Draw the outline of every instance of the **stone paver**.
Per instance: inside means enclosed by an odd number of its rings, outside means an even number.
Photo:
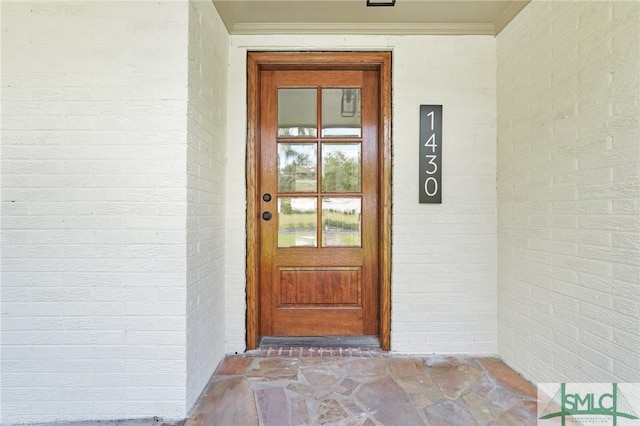
[[[290,424],[289,406],[285,390],[279,387],[262,389],[256,391],[256,395],[257,405],[259,410],[260,424],[267,426],[285,426]],[[225,423],[220,422],[221,425]],[[241,424],[239,421],[237,424]]]
[[[251,358],[236,356],[229,356],[223,360],[217,371],[217,375],[236,375],[243,374],[248,366],[252,362]]]
[[[457,366],[433,368],[431,375],[444,395],[450,399],[458,399],[464,392],[468,390],[478,382],[482,374],[479,368],[467,364],[457,365]]]
[[[386,377],[376,382],[363,384],[357,394],[357,401],[361,403],[372,416],[376,420],[380,423],[386,425],[417,425],[424,424],[423,420],[412,403],[409,397],[393,378]]]
[[[331,348],[266,348],[240,356],[230,356],[222,362],[207,391],[186,423],[187,426],[304,425],[366,426],[396,425],[402,426],[501,425],[536,425],[536,392],[534,387],[497,358],[477,358],[461,356],[401,356],[368,349],[362,351]]]
[[[199,403],[197,412],[186,421],[185,426],[208,426],[212,424],[210,419],[216,419],[216,423],[222,425],[230,425],[234,424],[250,426],[259,424],[257,411],[253,393],[247,380],[241,376],[233,376],[225,380],[213,382]]]
[[[528,382],[505,364],[497,359],[479,359],[478,361],[487,371],[491,375],[501,382],[502,384],[519,392],[525,393],[534,398],[536,398],[536,389]]]
[[[250,368],[245,374],[249,377],[264,381],[283,380],[297,380],[299,366],[297,361],[292,358],[277,358],[261,359],[257,358],[253,363],[258,365],[254,368]]]
[[[476,426],[480,424],[466,406],[457,401],[446,400],[430,406],[425,409],[429,423],[427,424],[434,426]]]

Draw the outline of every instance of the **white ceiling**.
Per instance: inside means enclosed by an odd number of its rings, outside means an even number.
[[[531,0],[396,0],[395,7],[366,7],[366,0],[213,0],[230,34],[418,34],[470,34],[497,35]]]

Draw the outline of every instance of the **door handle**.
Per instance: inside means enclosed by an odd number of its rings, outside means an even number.
[[[262,213],[262,218],[267,221],[271,219],[272,217],[272,213],[268,211],[266,211]]]

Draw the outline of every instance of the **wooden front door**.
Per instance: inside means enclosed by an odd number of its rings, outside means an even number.
[[[383,234],[381,206],[385,197],[380,177],[384,152],[381,148],[381,69],[370,66],[289,67],[266,66],[258,70],[255,147],[255,184],[256,276],[259,336],[381,336],[381,277],[380,260],[384,250],[380,243]]]

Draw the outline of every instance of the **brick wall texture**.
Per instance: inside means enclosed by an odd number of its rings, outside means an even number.
[[[640,52],[640,3],[621,1],[575,2],[533,1],[498,37],[498,169],[499,281],[498,352],[508,363],[538,382],[640,382],[640,104],[639,100]]]
[[[246,51],[251,50],[393,50],[393,136],[392,349],[397,352],[497,354],[534,382],[640,382],[640,42],[640,3],[628,1],[533,1],[497,38],[486,36],[228,36],[211,1],[148,2],[21,1],[1,3],[2,127],[1,423],[152,417],[182,418],[189,410],[224,354],[245,350],[245,247]],[[420,104],[443,104],[443,205],[418,204],[418,113]]]
[[[146,417],[182,418],[197,398],[224,353],[224,177],[226,89],[226,50],[229,40],[211,2],[2,2],[2,423]]]
[[[391,37],[375,36],[232,36],[230,59],[227,210],[228,235],[243,235],[228,246],[227,317],[227,351],[238,351],[244,349],[245,323],[244,239],[245,231],[244,156],[246,132],[246,50],[287,50],[302,46],[314,50],[393,50],[393,122],[392,153],[393,157],[392,290],[392,347],[394,351],[409,353],[496,353],[497,280],[496,149],[496,39],[488,36],[430,36]],[[443,204],[418,204],[419,108],[421,104],[443,104]]]
[[[189,3],[189,96],[187,130],[187,307],[187,408],[194,404],[224,354],[225,324],[225,263],[225,196],[227,63],[229,38],[221,21],[211,2],[197,1]]]

